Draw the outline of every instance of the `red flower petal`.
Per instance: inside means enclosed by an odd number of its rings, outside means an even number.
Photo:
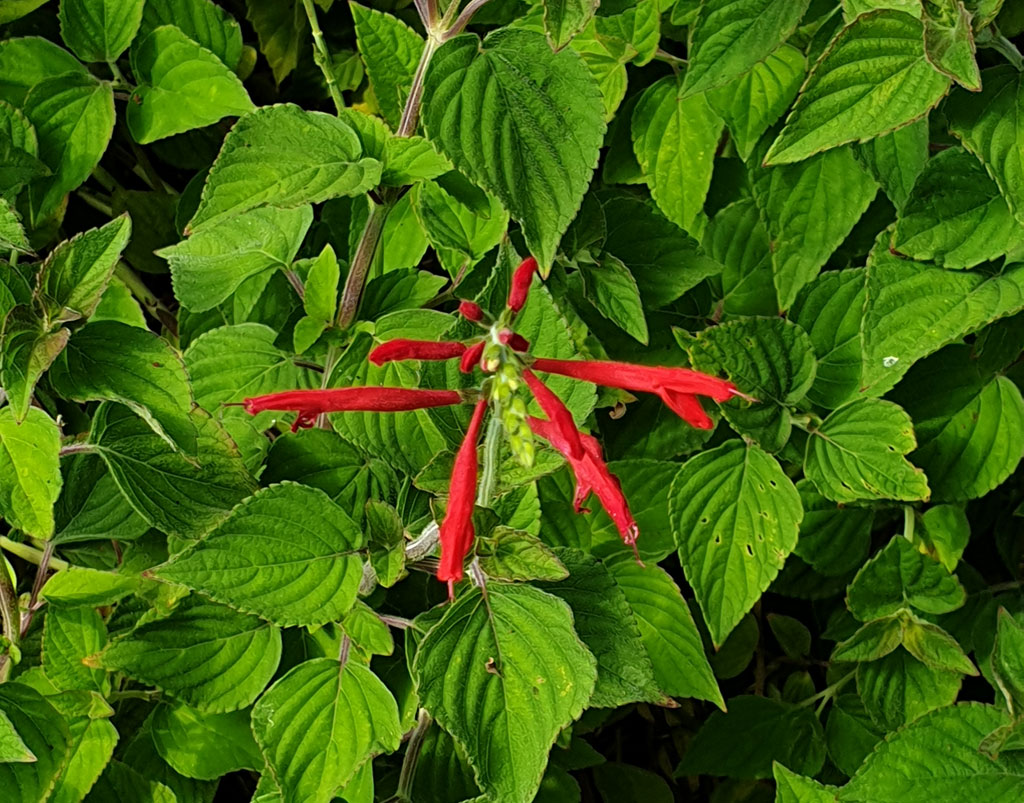
[[[530,370],[525,370],[524,378],[538,403],[557,432],[557,437],[560,444],[555,446],[561,451],[574,459],[581,457],[584,451],[579,432],[571,414],[559,397],[545,385],[541,379]]]
[[[515,312],[520,311],[525,303],[529,292],[534,274],[538,266],[536,259],[531,256],[525,259],[517,268],[512,276],[511,287],[507,303],[508,308]]]
[[[460,370],[464,373],[470,373],[479,366],[485,346],[485,341],[479,341],[479,342],[467,348],[460,361]]]
[[[462,316],[468,320],[475,322],[482,322],[484,315],[482,308],[472,301],[464,300],[460,302],[459,311]]]
[[[269,410],[285,412],[294,411],[298,416],[291,430],[311,426],[318,415],[329,412],[358,411],[395,412],[458,404],[464,400],[458,391],[413,389],[384,387],[351,387],[326,390],[294,390],[248,398],[243,401],[244,410],[253,415]]]
[[[409,360],[446,360],[461,356],[466,350],[466,346],[458,342],[442,342],[401,339],[394,339],[381,344],[372,350],[368,356],[368,360],[374,364],[380,366],[387,362]]]

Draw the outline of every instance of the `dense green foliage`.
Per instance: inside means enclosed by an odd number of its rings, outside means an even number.
[[[0,15],[0,799],[5,803],[410,802],[1016,803],[1024,799],[1024,397],[1024,62],[1014,42],[1024,30],[1024,6],[1015,0],[507,0],[347,3],[342,0],[2,0]],[[601,448],[639,526],[636,559],[595,496],[582,514],[573,512],[573,468],[524,424],[515,359],[482,386],[496,413],[486,429],[470,567],[451,600],[438,580],[438,534],[469,407],[332,413],[293,433],[293,414],[237,407],[243,399],[281,391],[369,386],[478,390],[482,378],[443,362],[368,362],[371,348],[393,339],[468,341],[480,331],[455,312],[464,298],[499,316],[515,265],[533,254],[541,269],[515,325],[535,356],[686,366],[734,382],[743,396],[704,407],[714,426],[695,430],[656,398],[551,375],[545,380]]]

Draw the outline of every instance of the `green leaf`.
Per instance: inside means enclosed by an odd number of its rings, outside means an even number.
[[[247,16],[258,36],[260,49],[271,67],[275,81],[278,85],[294,70],[298,63],[300,47],[307,43],[306,35],[308,23],[303,4],[299,2],[280,2],[280,0],[246,0]]]
[[[163,532],[194,539],[204,534],[227,515],[231,509],[254,489],[254,483],[243,465],[237,449],[217,423],[204,414],[192,413],[198,433],[198,464],[175,452],[141,419],[122,406],[106,403],[96,411],[89,442],[106,464],[119,488],[139,515]]]
[[[129,101],[126,117],[129,129],[135,141],[145,144],[216,122],[226,116],[241,116],[253,110],[254,106],[240,80],[218,57],[195,42],[173,24],[156,28],[136,43],[131,50],[132,69],[139,84]]]
[[[839,694],[830,710],[826,727],[826,740],[829,757],[844,774],[852,776],[884,735],[872,721],[863,703],[855,693]]]
[[[1019,311],[1024,305],[1024,269],[1012,268],[1001,274],[959,273],[887,259],[865,268],[826,273],[816,280],[795,304],[790,317],[810,334],[819,358],[818,377],[808,396],[813,402],[834,409],[850,399],[881,395],[892,388],[916,361],[999,318]]]
[[[158,753],[176,771],[189,778],[216,780],[222,775],[243,769],[262,770],[263,762],[250,729],[249,711],[237,711],[222,713],[205,713],[178,701],[161,703],[154,711],[150,723],[152,738]]]
[[[114,126],[114,105],[111,84],[97,80],[86,72],[74,72],[41,81],[32,86],[25,99],[22,111],[35,128],[39,145],[39,158],[52,172],[52,177],[37,179],[30,187],[32,211],[37,220],[43,218],[55,210],[66,194],[83,183],[97,165],[109,142]]]
[[[100,668],[86,665],[84,660],[97,653],[106,645],[107,633],[103,620],[94,608],[86,607],[69,608],[55,607],[48,610],[45,618],[42,645],[43,668],[47,678],[58,689],[63,691],[80,689],[104,692],[106,673]]]
[[[805,55],[796,47],[786,44],[779,47],[757,64],[728,83],[706,93],[711,106],[726,122],[740,156],[744,161],[748,160],[757,143],[768,128],[774,124],[793,101],[804,79],[807,67]]]
[[[234,293],[245,280],[277,268],[289,269],[313,217],[309,205],[287,210],[264,206],[206,227],[179,244],[162,249],[158,252],[170,265],[175,294],[183,306],[193,312],[200,312],[214,308]]]
[[[657,0],[639,0],[636,4],[616,14],[608,13],[594,17],[595,32],[598,39],[615,51],[621,51],[623,56],[639,66],[645,65],[655,57],[660,38],[660,15],[663,5]],[[610,6],[610,10],[621,6]]]
[[[195,42],[213,53],[228,67],[234,71],[238,68],[243,49],[241,29],[237,21],[223,9],[210,0],[164,0],[164,2],[145,2],[140,33],[143,37],[162,25],[174,25]]]
[[[1024,234],[996,186],[973,155],[960,148],[950,148],[933,157],[920,175],[900,215],[892,235],[892,247],[897,251],[916,260],[931,261],[947,268],[968,268],[999,257],[1024,245]]]
[[[935,499],[949,501],[966,500],[982,496],[1010,477],[1024,454],[1024,401],[1017,386],[1006,377],[989,375],[974,358],[968,345],[953,345],[914,367],[893,393],[894,399],[903,402],[914,421],[919,445],[910,458],[925,470]]]
[[[7,715],[0,710],[0,763],[30,763],[38,760],[19,735]]]
[[[880,744],[849,783],[842,789],[840,799],[845,802],[868,801],[872,803],[924,803],[937,800],[1014,800],[1024,794],[1024,762],[1019,753],[1005,753],[996,761],[981,753],[977,748],[985,736],[1008,722],[1007,716],[994,707],[975,703],[966,703],[927,714],[896,733]]]
[[[930,507],[918,520],[920,527],[914,534],[927,549],[929,554],[939,561],[948,571],[953,572],[957,565],[970,538],[970,525],[963,507],[948,504]]]
[[[17,251],[21,253],[29,253],[31,249],[22,226],[20,218],[17,213],[6,200],[0,199],[0,248]],[[0,183],[7,184],[3,179],[3,172],[4,168],[0,167]]]
[[[714,643],[719,646],[770,584],[795,546],[802,512],[798,493],[775,459],[757,447],[734,439],[715,449],[701,453],[684,464],[672,485],[669,508],[687,581],[693,587]]]
[[[610,470],[619,480],[624,495],[637,522],[641,535],[635,546],[642,560],[658,563],[677,549],[670,519],[668,503],[671,484],[678,470],[678,463],[651,459],[627,459],[613,461],[608,464]],[[594,541],[591,552],[602,558],[619,555],[634,556],[631,548],[624,543],[618,530],[604,511],[600,509],[592,515]]]
[[[581,264],[580,271],[583,278],[585,296],[597,309],[606,318],[642,344],[648,344],[648,329],[644,314],[643,306],[636,280],[621,260],[609,254],[603,256],[598,264]]]
[[[747,198],[735,202],[723,208],[711,219],[704,233],[703,244],[709,256],[724,266],[719,279],[722,293],[721,303],[723,312],[730,315],[775,315],[778,310],[772,270],[772,251],[767,230],[753,199]]]
[[[94,606],[111,605],[130,593],[138,587],[138,579],[131,576],[81,567],[71,567],[60,572],[54,573],[41,589],[41,597],[55,607],[89,605]]]
[[[249,705],[257,698],[276,671],[281,654],[281,635],[277,628],[256,618],[194,596],[184,599],[169,616],[142,625],[127,635],[112,642],[100,656],[101,666],[121,672],[140,682],[155,686],[170,695],[204,712],[219,713],[238,710]]]
[[[723,709],[725,705],[688,606],[677,586],[665,569],[658,566],[641,566],[628,554],[605,562],[611,577],[626,596],[640,629],[640,637],[654,670],[654,677],[662,690],[675,698],[694,698],[708,701]]]
[[[869,170],[897,209],[902,209],[919,176],[929,160],[929,120],[926,116],[917,121],[855,147],[854,152],[857,157]]]
[[[675,774],[679,776],[706,774],[742,779],[771,778],[773,762],[784,763],[802,774],[815,775],[821,768],[825,760],[824,737],[820,723],[811,709],[763,697],[739,696],[729,700],[729,712],[716,711],[707,719],[690,744]]]
[[[950,86],[949,79],[934,69],[924,58],[922,23],[908,14],[894,11],[879,11],[859,17],[839,34],[812,70],[785,126],[765,157],[767,164],[780,164],[799,161],[822,151],[851,142],[863,142],[901,127],[924,115],[944,97]]]
[[[35,690],[21,683],[9,682],[0,685],[0,713],[6,717],[36,760],[28,762],[0,763],[0,788],[6,791],[15,790],[17,803],[47,800],[61,772],[67,764],[71,743],[70,733],[64,720],[49,702]]]
[[[0,11],[0,24],[6,24],[27,15],[43,4],[47,0],[8,0]]]
[[[372,608],[364,602],[358,601],[352,609],[348,611],[341,623],[342,628],[359,652],[367,656],[378,655],[391,655],[394,651],[394,641],[389,627]]]
[[[996,183],[1017,220],[1024,222],[1024,137],[1018,112],[1024,93],[1020,72],[1008,64],[984,70],[982,77],[984,88],[979,94],[960,89],[955,91],[945,106],[951,132],[980,160]]]
[[[90,793],[90,797],[99,800],[117,800],[121,803],[176,803],[176,796],[167,785],[151,779],[118,760],[114,760],[107,765]]]
[[[839,643],[831,656],[834,662],[875,662],[893,653],[901,644],[904,632],[904,617],[895,614],[884,618],[874,620],[862,626],[849,638]]]
[[[355,26],[356,43],[366,66],[366,71],[378,105],[384,118],[394,128],[398,128],[424,44],[422,38],[406,24],[393,15],[350,2],[349,6]],[[425,96],[428,100],[431,96],[428,90]]]
[[[804,479],[796,483],[804,511],[799,537],[794,553],[808,563],[817,571],[828,576],[840,576],[845,575],[861,566],[869,552],[874,512],[871,508],[840,505],[819,494],[809,480]]]
[[[493,32],[482,43],[474,35],[459,36],[441,47],[433,59],[425,81],[423,119],[430,136],[459,169],[496,196],[522,227],[529,250],[536,256],[545,272],[550,268],[558,242],[575,215],[594,170],[605,129],[601,103],[597,86],[575,53],[566,50],[554,55],[542,35],[522,30],[504,29]]]
[[[843,17],[848,24],[860,16],[881,9],[890,9],[904,12],[916,17],[921,17],[921,3],[917,0],[840,0],[843,11]]]
[[[77,803],[85,792],[92,787],[110,760],[118,737],[118,732],[108,719],[92,719],[83,717],[72,720],[68,723],[71,737],[71,743],[69,760],[59,778],[49,799],[50,803]]]
[[[594,782],[605,801],[618,801],[622,803],[639,803],[643,801],[650,803],[671,803],[674,799],[671,788],[660,774],[634,766],[617,762],[607,762],[593,767]]]
[[[713,375],[725,374],[739,389],[757,399],[754,404],[738,401],[722,406],[722,412],[737,432],[753,437],[766,451],[779,451],[788,441],[792,425],[790,407],[803,399],[813,383],[816,371],[816,361],[811,340],[800,327],[781,318],[740,318],[705,329],[686,345],[694,368]]]
[[[356,132],[341,119],[319,112],[308,112],[291,103],[259,108],[242,117],[227,136],[206,180],[198,209],[186,228],[186,233],[191,233],[257,207],[270,204],[276,207],[292,208],[337,197],[358,195],[377,185],[381,176],[381,163],[374,159],[361,158],[362,148]]]
[[[797,619],[780,614],[769,614],[767,618],[771,631],[787,656],[794,659],[799,659],[807,655],[810,651],[812,635],[809,629]]]
[[[337,620],[354,604],[362,573],[362,561],[357,552],[365,542],[359,527],[323,491],[289,482],[262,489],[235,508],[228,517],[198,543],[179,553],[154,572],[164,579],[189,586],[215,600],[247,613],[253,613],[281,626],[320,625]]]
[[[684,99],[682,79],[668,76],[647,87],[632,116],[632,136],[635,154],[655,202],[668,219],[694,236],[699,236],[705,224],[703,208],[710,182],[714,158],[722,129],[722,121],[712,109],[704,95],[696,95]]]
[[[857,683],[858,691],[872,719],[885,730],[894,730],[908,722],[914,721],[926,712],[952,704],[956,699],[960,689],[962,675],[957,672],[933,669],[915,659],[906,650],[898,649],[879,660],[859,664],[857,670]]]
[[[0,409],[0,512],[11,525],[36,538],[49,539],[54,533],[53,506],[60,492],[62,481],[59,466],[60,432],[55,422],[39,408],[30,408],[26,417],[20,424],[16,421],[12,406]]]
[[[753,194],[767,227],[772,246],[772,265],[780,309],[790,309],[801,288],[814,279],[830,255],[849,234],[877,193],[877,186],[870,175],[860,166],[848,148],[832,150],[797,164],[765,169],[754,169],[752,173]]]
[[[569,44],[571,40],[587,26],[597,9],[600,0],[544,0],[544,27],[549,42],[553,50],[557,51]]]
[[[258,323],[246,323],[233,326],[219,327],[206,332],[192,342],[183,356],[198,404],[213,415],[217,416],[230,414],[235,408],[223,409],[222,404],[241,401],[245,398],[286,390],[306,387],[310,384],[307,375],[295,365],[292,356],[274,346],[278,334],[268,327]],[[279,414],[268,412],[253,419],[257,426],[266,426]],[[230,364],[225,365],[224,354],[231,354]]]
[[[478,589],[467,590],[447,610],[421,643],[413,664],[422,706],[463,746],[481,788],[490,796],[512,803],[530,803],[537,792],[551,746],[560,730],[579,716],[591,696],[596,676],[596,661],[574,633],[569,605],[530,586],[489,585],[486,600]]]
[[[704,0],[691,32],[690,61],[685,84],[685,94],[693,95],[727,83],[747,73],[778,49],[795,29],[808,7],[810,0]]]
[[[486,204],[482,209],[474,208],[465,203],[439,181],[423,181],[415,184],[411,192],[413,209],[430,245],[434,248],[442,264],[451,276],[455,277],[464,266],[470,268],[481,260],[501,239],[507,227],[508,214],[491,194],[485,194]]]
[[[662,702],[665,698],[654,673],[654,668],[643,643],[637,621],[626,597],[615,581],[615,577],[604,564],[578,550],[560,549],[556,552],[569,571],[568,578],[555,582],[538,584],[540,588],[564,600],[572,608],[575,631],[597,660],[597,679],[589,705],[598,708],[613,708],[635,702]]]
[[[428,140],[422,137],[413,135],[405,137],[391,136],[385,141],[384,156],[384,168],[381,181],[384,185],[400,187],[410,185],[422,180],[434,179],[452,170],[452,166],[448,159]]]
[[[912,422],[904,410],[892,402],[863,398],[832,412],[819,427],[810,434],[805,459],[805,473],[823,495],[838,502],[848,503],[863,499],[926,500],[930,493],[925,474],[904,458],[916,445]]]
[[[119,540],[134,540],[142,536],[149,528],[149,524],[135,512],[121,492],[101,458],[96,455],[83,454],[67,456],[62,461],[63,487],[54,508],[55,524],[54,543],[63,544],[86,540],[114,539]]]
[[[975,42],[971,13],[960,0],[938,0],[923,5],[924,42],[926,57],[935,69],[944,74],[971,91],[982,91],[981,77],[975,57]]]
[[[993,674],[997,682],[997,687],[1004,697],[1011,714],[1018,716],[1024,701],[1024,660],[1024,627],[1004,608],[1000,608],[998,613],[996,637],[991,658]]]
[[[9,38],[0,43],[0,97],[13,107],[22,107],[27,93],[33,87],[46,79],[73,72],[85,75],[87,70],[71,53],[53,42],[38,36]]]
[[[499,525],[485,538],[478,540],[476,548],[481,568],[489,578],[507,581],[542,580],[549,581],[564,580],[568,575],[568,571],[556,554],[538,538],[526,532]]]
[[[956,640],[944,630],[938,626],[915,617],[906,617],[903,638],[903,646],[913,657],[933,669],[975,676],[979,673]]]
[[[61,0],[59,8],[61,35],[67,45],[83,62],[115,62],[130,45],[140,26],[145,0]]]
[[[257,703],[252,712],[253,732],[270,769],[286,800],[326,803],[333,799],[335,790],[348,782],[362,763],[376,752],[392,752],[398,748],[402,734],[396,703],[387,687],[368,669],[351,661],[342,666],[333,658],[316,658],[299,664],[274,683]]]
[[[948,572],[941,564],[917,550],[906,538],[896,536],[858,572],[848,589],[847,602],[851,613],[863,622],[890,615],[907,606],[931,614],[947,613],[961,607],[966,599],[966,592],[957,579]]]
[[[79,402],[107,400],[121,402],[142,418],[173,447],[193,455],[196,449],[196,426],[191,419],[192,395],[182,358],[166,341],[148,331],[116,322],[89,323],[76,332],[51,368],[50,380],[55,390],[66,398]]]
[[[437,296],[440,291],[447,283],[446,279],[430,272],[408,268],[401,268],[387,273],[369,282],[365,289],[362,303],[361,314],[367,317],[375,317],[409,309],[416,309]]]
[[[66,344],[70,334],[65,327],[49,333],[34,311],[28,305],[19,305],[10,310],[4,321],[0,355],[0,379],[15,413],[16,420],[23,420],[30,408],[36,384]]]
[[[773,773],[776,784],[776,792],[775,803],[836,803],[836,787],[827,786],[812,779],[791,771],[777,761],[773,765]]]

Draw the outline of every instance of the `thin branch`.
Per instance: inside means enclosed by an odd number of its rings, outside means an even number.
[[[24,638],[28,632],[35,612],[42,605],[38,605],[38,598],[42,588],[46,581],[53,555],[54,545],[52,541],[47,541],[38,564],[26,613],[22,616],[21,629],[21,637]]]
[[[412,790],[419,758],[425,737],[432,723],[432,718],[426,710],[421,708],[418,713],[417,724],[408,742],[399,778],[395,799],[409,803],[413,803]]]
[[[390,204],[377,205],[373,204],[352,260],[339,305],[336,323],[338,328],[343,330],[348,328],[356,318],[363,288],[387,217],[391,208]]]
[[[396,134],[400,137],[407,137],[413,135],[416,129],[422,97],[425,77],[430,62],[441,42],[432,35],[428,35],[416,69],[411,87]]]
[[[333,69],[332,59],[320,28],[313,0],[302,0],[305,11],[311,27],[314,44],[314,59],[324,76],[330,94],[338,114],[344,109],[345,105],[341,90],[337,84]]]
[[[443,34],[443,41],[448,41],[461,33],[471,21],[473,17],[479,9],[486,5],[489,0],[472,0],[459,15],[452,26]]]
[[[1,548],[15,555],[32,564],[39,565],[44,555],[44,551],[36,549],[26,544],[16,542],[5,536],[0,536],[0,548]],[[49,567],[55,570],[63,570],[68,569],[70,565],[65,561],[50,556],[48,561]]]

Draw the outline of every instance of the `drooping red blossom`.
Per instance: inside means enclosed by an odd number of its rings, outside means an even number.
[[[464,373],[471,373],[480,363],[486,343],[481,340],[466,349],[460,361],[460,370]]]
[[[439,341],[427,341],[404,339],[394,339],[383,343],[374,348],[368,356],[368,360],[379,367],[387,362],[409,360],[446,360],[462,356],[466,350],[466,346],[459,342]]]
[[[559,397],[538,377],[531,370],[527,369],[522,373],[527,384],[541,408],[547,416],[551,426],[559,433],[559,442],[564,444],[564,450],[556,446],[572,459],[579,459],[585,453],[581,437],[570,412]]]
[[[243,407],[249,414],[254,415],[266,411],[297,412],[298,416],[292,426],[293,433],[299,428],[312,426],[317,416],[324,413],[350,411],[397,412],[459,404],[464,400],[458,391],[413,389],[388,387],[351,387],[325,390],[293,390],[244,399]]]
[[[529,349],[529,342],[520,334],[507,330],[502,330],[498,336],[498,340],[502,345],[506,345],[518,352],[527,352]]]
[[[507,307],[514,312],[520,312],[527,299],[534,274],[538,268],[538,264],[535,258],[531,256],[523,260],[513,273],[510,291],[507,302]]]
[[[536,358],[532,364],[533,368],[611,387],[655,394],[678,415],[696,428],[709,429],[714,425],[697,400],[696,395],[708,396],[719,403],[743,394],[729,381],[684,368],[648,366],[616,362]]]
[[[439,580],[448,583],[450,598],[453,594],[454,583],[462,579],[463,573],[463,563],[472,545],[475,534],[472,519],[475,502],[477,478],[477,442],[483,418],[487,408],[487,400],[481,400],[476,406],[465,436],[456,455],[451,476],[447,510],[440,527],[441,556],[437,576]]]
[[[462,300],[459,306],[459,313],[465,318],[473,322],[482,322],[484,315],[482,308],[472,301]]]
[[[576,486],[573,503],[576,512],[583,511],[583,503],[591,492],[595,494],[619,531],[623,541],[634,548],[639,532],[638,526],[630,511],[617,478],[609,470],[604,460],[599,443],[595,438],[585,433],[576,432],[577,439],[582,445],[582,455],[574,456],[570,439],[566,439],[564,430],[553,423],[531,416],[527,421],[534,433],[547,441],[565,456],[568,461],[576,479]]]

